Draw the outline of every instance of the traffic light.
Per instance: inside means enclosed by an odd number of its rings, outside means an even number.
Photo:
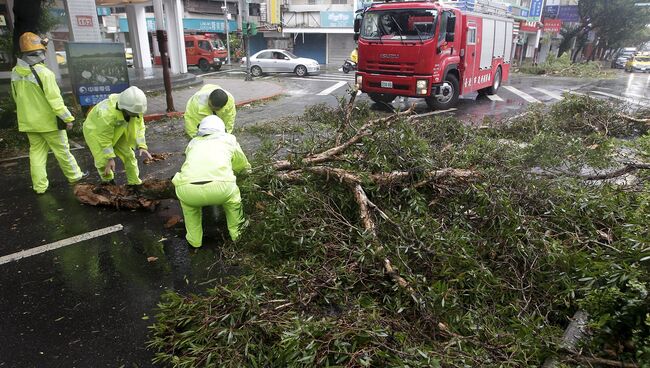
[[[242,22],[242,31],[244,35],[251,36],[255,36],[258,32],[258,26],[256,23],[252,22]]]

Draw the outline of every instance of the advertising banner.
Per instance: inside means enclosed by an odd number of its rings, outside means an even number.
[[[89,106],[94,105],[106,98],[109,94],[121,92],[129,87],[129,80],[124,47],[123,43],[66,43],[66,51],[68,68],[74,94],[75,94],[81,106]]]
[[[543,23],[544,25],[544,32],[551,33],[558,33],[561,31],[562,21],[558,19],[545,19]]]
[[[354,21],[354,13],[350,12],[324,11],[320,12],[321,23],[321,27],[330,28],[340,28],[353,27]]]
[[[530,10],[528,16],[529,20],[539,20],[542,14],[543,4],[544,0],[532,0]]]
[[[183,21],[183,27],[185,31],[195,31],[213,33],[224,33],[224,29],[225,21],[223,20],[189,18],[185,18]],[[119,18],[119,32],[127,32],[129,31],[127,18]],[[147,32],[155,32],[155,18],[146,18]],[[229,20],[229,30],[232,32],[238,28],[236,20]]]
[[[571,23],[580,22],[579,10],[577,5],[570,5],[568,6],[560,6],[557,18],[561,20],[566,23]]]

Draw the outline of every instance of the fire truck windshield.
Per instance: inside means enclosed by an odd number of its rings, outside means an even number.
[[[211,41],[213,48],[218,49],[224,49],[225,47],[224,43],[219,39],[215,39]]]
[[[420,41],[433,38],[435,31],[435,23],[437,14],[437,10],[433,9],[394,9],[396,10],[367,11],[364,15],[360,33],[361,37],[365,39],[396,40],[418,40]]]

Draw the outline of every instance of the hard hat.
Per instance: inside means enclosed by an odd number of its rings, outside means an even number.
[[[223,108],[226,104],[228,100],[228,96],[224,90],[219,88],[211,92],[209,96],[209,104],[212,109],[219,109]]]
[[[25,53],[30,52],[38,50],[46,50],[45,46],[42,39],[37,35],[31,32],[25,32],[20,36],[19,40],[20,52]]]
[[[222,119],[215,115],[209,115],[201,120],[199,126],[197,136],[203,136],[215,133],[225,133],[225,127],[224,123]]]
[[[118,101],[118,107],[131,113],[138,114],[144,114],[147,109],[147,100],[145,95],[142,90],[135,86],[131,86],[119,94]]]

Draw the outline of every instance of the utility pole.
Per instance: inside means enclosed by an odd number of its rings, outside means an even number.
[[[243,29],[244,45],[246,53],[246,74],[245,81],[251,81],[253,80],[250,73],[250,58],[249,35],[249,31],[251,28],[249,14],[249,8],[250,0],[245,0],[243,8],[246,25],[246,29]]]
[[[162,0],[153,0],[156,28],[156,36],[160,53],[161,62],[163,70],[163,76],[166,98],[167,107],[166,111],[171,112],[175,111],[173,100],[171,82],[168,63],[167,42],[166,34],[163,21],[164,17]]]
[[[224,17],[225,21],[224,26],[224,30],[226,35],[227,57],[227,65],[231,65],[230,49],[229,34],[229,23],[228,10],[226,0],[224,0],[224,5],[222,9],[224,10]]]

